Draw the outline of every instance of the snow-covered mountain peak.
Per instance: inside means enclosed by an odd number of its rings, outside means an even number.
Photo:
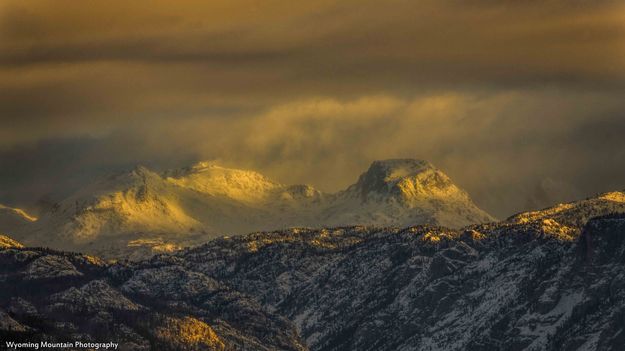
[[[272,194],[285,188],[282,184],[273,181],[259,173],[254,171],[228,168],[220,166],[213,162],[209,161],[205,161],[194,164],[193,166],[171,171],[167,171],[163,175],[167,182],[205,194],[215,196],[221,196],[244,202],[255,202],[266,199]]]
[[[285,185],[274,181],[255,171],[226,168],[213,162],[201,162],[191,166],[159,173],[142,166],[137,167],[130,171],[105,178],[84,188],[57,204],[33,225],[14,237],[29,245],[47,245],[59,248],[79,249],[88,252],[122,252],[135,247],[135,243],[152,247],[172,245],[178,247],[199,242],[225,234],[239,234],[262,230],[275,230],[293,227],[324,227],[350,225],[405,226],[419,224],[432,224],[455,227],[489,221],[493,218],[475,206],[464,192],[455,186],[449,178],[426,161],[404,160],[376,161],[349,189],[333,194],[326,194],[309,185]]]
[[[460,199],[464,201],[469,200],[468,195],[454,184],[448,176],[427,161],[412,159],[393,159],[373,162],[367,171],[361,175],[357,183],[353,186],[352,191],[358,192],[364,202],[371,197],[377,197],[387,195],[398,197],[401,201],[418,201],[432,199]]]
[[[69,206],[75,207],[75,212],[80,212],[80,210],[91,206],[97,206],[98,202],[107,201],[107,199],[116,198],[121,201],[114,201],[117,205],[122,206],[121,198],[136,197],[136,201],[146,201],[149,193],[153,195],[159,193],[163,186],[163,180],[159,174],[143,166],[137,166],[133,169],[128,171],[113,174],[99,179],[77,191],[70,196],[59,203],[57,209]]]
[[[374,161],[370,166],[367,171],[360,176],[358,183],[364,188],[369,188],[375,190],[382,189],[396,183],[403,178],[415,176],[428,170],[433,170],[435,167],[426,161],[413,159],[390,159],[388,160],[384,160]]]
[[[172,177],[179,178],[195,174],[207,173],[211,175],[231,172],[235,172],[254,173],[261,176],[258,172],[250,170],[237,169],[225,167],[221,165],[216,161],[200,161],[188,166],[169,170],[164,172],[163,175],[165,177]]]
[[[379,160],[373,161],[368,170],[367,173],[378,174],[383,175],[387,181],[421,173],[425,170],[436,168],[429,162],[424,160],[414,159],[388,159],[384,160]]]
[[[177,178],[187,176],[191,174],[195,174],[205,172],[209,172],[216,169],[228,169],[218,164],[220,163],[216,161],[207,161],[200,161],[193,164],[192,165],[174,169],[167,170],[163,174],[164,177],[175,177]]]
[[[331,216],[335,218],[335,222],[340,225],[353,224],[399,225],[406,226],[412,223],[433,224],[457,228],[470,224],[488,222],[494,220],[491,216],[478,208],[464,191],[454,185],[450,178],[427,161],[408,159],[392,159],[373,162],[367,171],[360,176],[357,182],[335,196],[334,204],[328,211]]]
[[[146,181],[148,178],[154,181],[162,178],[159,173],[145,166],[141,165],[137,165],[134,169],[129,172],[123,173],[118,174],[117,178],[125,178],[142,181]]]
[[[200,161],[191,166],[191,168],[196,170],[200,170],[208,168],[214,168],[219,167],[216,161]]]

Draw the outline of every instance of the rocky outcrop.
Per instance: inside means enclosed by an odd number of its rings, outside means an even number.
[[[116,341],[122,350],[306,350],[293,325],[285,318],[264,309],[253,299],[201,273],[189,271],[164,263],[170,260],[144,262],[140,267],[122,264],[108,265],[92,257],[43,249],[25,249],[12,247],[0,249],[0,328],[1,340],[63,342],[78,340],[86,342]]]

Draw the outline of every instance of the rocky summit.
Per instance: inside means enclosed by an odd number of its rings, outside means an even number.
[[[456,229],[425,225],[402,228],[353,226],[324,229],[293,229],[219,238],[203,245],[138,261],[107,263],[93,257],[47,249],[25,248],[8,240],[0,252],[0,334],[1,340],[116,340],[124,350],[620,350],[625,343],[625,201],[622,192],[613,192],[590,199],[520,214],[498,223],[478,224]]]

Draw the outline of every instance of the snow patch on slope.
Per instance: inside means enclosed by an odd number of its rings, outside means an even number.
[[[37,220],[36,217],[29,214],[25,211],[21,209],[9,207],[4,205],[0,204],[0,233],[5,233],[15,237],[19,236],[23,232],[27,230],[29,226]]]
[[[0,249],[11,248],[21,248],[24,246],[23,245],[9,237],[5,235],[0,234]]]

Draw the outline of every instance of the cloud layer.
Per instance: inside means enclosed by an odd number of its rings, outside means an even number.
[[[0,201],[27,206],[45,193],[69,191],[95,175],[141,163],[160,168],[174,167],[200,159],[217,159],[229,166],[255,168],[283,182],[308,182],[328,191],[347,186],[374,158],[415,157],[431,160],[471,192],[479,204],[499,216],[605,190],[624,188],[625,112],[625,5],[620,1],[454,1],[264,1],[185,1],[79,2],[62,0],[31,2],[5,0],[0,7]]]

